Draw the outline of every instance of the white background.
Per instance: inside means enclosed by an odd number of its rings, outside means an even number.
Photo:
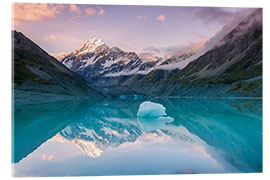
[[[90,179],[107,180],[105,179],[120,180],[129,179],[134,180],[139,178],[144,179],[154,178],[155,179],[170,179],[175,180],[181,178],[188,179],[207,179],[212,180],[221,179],[243,179],[247,180],[268,179],[270,178],[269,159],[270,150],[269,149],[269,133],[270,129],[269,120],[269,114],[270,110],[269,103],[269,96],[270,92],[269,85],[269,73],[270,75],[269,56],[269,37],[270,31],[269,26],[270,18],[269,20],[270,6],[269,0],[75,0],[46,0],[18,0],[14,2],[31,2],[54,3],[93,4],[109,4],[142,5],[159,5],[182,6],[209,6],[232,7],[263,7],[263,93],[263,169],[263,173],[257,174],[219,174],[197,175],[175,175],[143,176],[118,176],[96,177],[78,177],[56,178],[42,178],[43,180],[50,179]],[[7,0],[2,0],[0,6],[0,11],[1,15],[0,28],[1,35],[0,42],[1,45],[0,50],[0,88],[1,92],[0,105],[0,128],[0,165],[1,163],[0,172],[0,179],[12,179],[11,174],[11,96],[11,4],[15,1]],[[23,178],[33,180],[41,178]]]

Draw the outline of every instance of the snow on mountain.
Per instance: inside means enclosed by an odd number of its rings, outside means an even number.
[[[97,38],[93,38],[85,42],[81,47],[77,49],[73,52],[62,58],[61,62],[71,70],[76,72],[87,80],[92,84],[95,84],[96,81],[104,82],[104,78],[111,77],[123,76],[135,74],[146,74],[153,70],[157,66],[161,64],[164,60],[161,58],[153,56],[138,55],[134,52],[127,52],[123,51],[117,47],[108,47],[102,40]]]
[[[85,155],[95,158],[100,157],[103,152],[103,150],[99,149],[95,143],[96,142],[88,141],[84,140],[80,138],[76,139],[72,140],[72,141]]]
[[[161,67],[175,63],[184,61],[195,55],[193,53],[183,54],[176,57],[164,58],[158,57],[150,53],[142,53],[138,55],[134,52],[126,52],[117,47],[110,47],[105,44],[104,41],[98,38],[90,39],[84,43],[77,49],[61,59],[62,63],[71,70],[77,73],[87,80],[90,84],[97,88],[106,88],[114,86],[120,83],[125,84],[125,80],[130,82],[129,78],[133,78],[134,80],[138,80],[144,76],[152,71]]]
[[[80,55],[81,54],[94,52],[96,48],[104,44],[105,44],[102,39],[96,38],[96,37],[92,39],[90,39],[87,41],[79,48],[72,53],[78,55]]]
[[[91,125],[86,122],[82,122],[80,123],[75,123],[69,126],[68,126],[59,133],[54,138],[62,142],[69,141],[73,143],[86,155],[95,158],[99,157],[103,152],[103,151],[109,147],[115,147],[119,146],[124,143],[129,142],[134,142],[139,135],[132,130],[127,130],[126,127],[120,127],[120,130],[110,125],[106,126],[100,129],[93,128]],[[107,125],[107,121],[94,120],[94,123],[100,125],[104,124]]]
[[[141,59],[148,61],[156,61],[160,60],[160,57],[152,55],[151,53],[140,53],[139,55]]]
[[[188,59],[194,55],[196,53],[189,53],[187,54],[183,54],[179,56],[174,56],[170,57],[162,62],[160,65],[162,66],[163,65],[167,65],[173,63],[182,62],[186,60],[187,59]]]

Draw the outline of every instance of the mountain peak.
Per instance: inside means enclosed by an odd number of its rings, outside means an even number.
[[[104,44],[103,40],[99,38],[95,37],[91,39],[90,39],[84,43],[92,44],[95,43],[93,44],[99,45]]]
[[[94,52],[96,48],[100,46],[105,44],[102,39],[95,37],[93,38],[88,40],[84,43],[83,43],[81,47],[77,49],[74,53],[77,54],[81,54],[90,52]]]

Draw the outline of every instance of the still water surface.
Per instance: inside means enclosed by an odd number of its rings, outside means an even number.
[[[251,172],[262,172],[262,100],[253,99],[143,99],[121,98],[123,99],[106,99],[101,102],[94,103],[87,100],[68,101],[29,105],[17,105],[14,109],[13,175],[17,177],[26,176],[78,176],[101,175],[172,174],[203,173],[228,173]]]

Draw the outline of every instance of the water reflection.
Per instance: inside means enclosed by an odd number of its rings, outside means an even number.
[[[165,111],[166,109],[162,104],[150,102],[151,101],[146,101],[142,103],[141,103],[138,110],[137,115],[137,119],[139,126],[140,124],[140,129],[144,131],[145,132],[150,132],[154,130],[161,129],[169,123],[173,122],[175,120],[171,117],[167,116],[166,112]]]
[[[94,103],[89,101],[61,101],[59,102],[49,103],[29,105],[14,106],[13,138],[13,142],[14,146],[13,151],[13,162],[19,162],[23,158],[36,149],[43,143],[47,140],[51,138],[57,133],[64,128],[73,121],[80,118],[88,112],[91,107]]]
[[[29,105],[15,108],[14,139],[14,176],[52,176],[75,175],[109,175],[132,174],[154,174],[199,173],[242,172],[262,172],[262,100],[202,99],[151,99],[147,100],[141,99],[135,101],[127,99],[105,99],[104,101],[96,104],[85,101],[80,101],[49,103],[33,106]],[[143,106],[147,101],[149,106]],[[142,116],[138,114],[149,114]]]

